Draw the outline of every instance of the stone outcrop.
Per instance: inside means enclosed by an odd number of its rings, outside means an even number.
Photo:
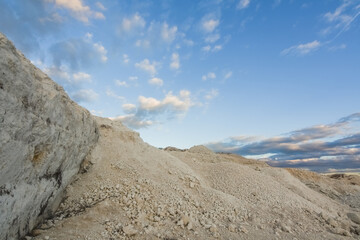
[[[98,129],[94,120],[88,111],[78,105],[69,98],[63,89],[37,68],[19,52],[7,38],[0,33],[0,239],[18,239],[22,237],[45,218],[52,214],[61,201],[64,190],[78,172],[81,163],[98,140]]]

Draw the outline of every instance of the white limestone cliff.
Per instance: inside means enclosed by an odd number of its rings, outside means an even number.
[[[88,111],[78,105],[69,98],[62,88],[27,60],[4,35],[0,33],[0,239],[19,239],[44,219],[52,214],[61,200],[65,188],[71,181],[74,175],[78,173],[80,164],[97,141],[98,137],[97,125]]]

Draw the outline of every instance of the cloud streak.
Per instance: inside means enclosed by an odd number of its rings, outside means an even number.
[[[331,168],[339,168],[343,162],[342,168],[347,167],[352,168],[356,167],[360,169],[360,132],[351,126],[356,122],[360,122],[360,113],[356,113],[347,116],[332,124],[315,126],[294,131],[284,135],[265,139],[257,141],[250,138],[238,137],[234,137],[218,142],[210,143],[206,145],[217,152],[230,152],[251,157],[262,158],[267,161],[270,165],[277,166],[286,166],[290,167],[299,166],[303,166],[312,170],[321,171],[326,171]],[[348,166],[347,163],[351,163],[351,167]]]
[[[311,52],[318,50],[321,45],[321,44],[319,41],[315,40],[314,41],[307,43],[303,44],[295,45],[283,50],[281,53],[283,55],[305,55],[310,53]]]

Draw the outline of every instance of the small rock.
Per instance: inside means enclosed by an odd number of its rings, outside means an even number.
[[[183,215],[181,219],[183,222],[184,226],[187,226],[188,225],[190,221],[190,217],[186,215]]]
[[[193,223],[190,221],[187,226],[187,228],[188,230],[192,230],[193,228]]]
[[[244,227],[242,226],[239,228],[240,232],[247,234],[248,232],[248,230]]]
[[[34,239],[30,236],[25,236],[25,240],[31,240]]]
[[[336,226],[337,228],[337,224],[335,220],[331,218],[330,218],[326,221],[327,223],[328,224],[335,228]]]
[[[45,240],[49,240],[51,238],[49,236],[45,236],[44,238]]]
[[[290,227],[287,226],[283,224],[279,225],[281,226],[281,230],[284,232],[286,232],[290,233],[291,231]]]
[[[217,232],[217,228],[216,225],[213,225],[209,228],[210,232],[215,233]]]
[[[31,236],[35,237],[39,235],[44,231],[39,229],[35,229],[31,232]]]
[[[236,226],[234,224],[230,224],[228,227],[229,231],[232,232],[236,232]]]
[[[358,214],[354,213],[348,213],[347,216],[349,219],[355,223],[360,224],[360,218]]]
[[[133,226],[131,225],[129,225],[123,228],[123,232],[128,236],[133,236],[137,234],[137,230],[133,228]]]
[[[190,182],[189,186],[191,187],[189,188],[194,188],[195,186],[196,185],[192,182]]]

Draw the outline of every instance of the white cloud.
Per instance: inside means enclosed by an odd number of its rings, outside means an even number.
[[[73,78],[76,83],[87,82],[91,82],[91,75],[84,72],[78,72],[73,74]]]
[[[154,78],[156,77],[152,78],[148,81],[149,83],[149,84],[153,85],[162,86],[163,84],[163,80],[159,78]]]
[[[209,72],[207,76],[208,76],[208,78],[212,79],[216,78],[216,77],[215,73],[211,72]]]
[[[122,107],[125,113],[130,114],[128,113],[133,113],[136,109],[136,105],[127,103],[125,104],[123,104]]]
[[[126,81],[115,80],[115,84],[118,86],[128,87],[128,85]]]
[[[248,7],[250,3],[250,0],[240,0],[237,6],[238,9],[243,9]]]
[[[205,81],[208,79],[215,79],[216,78],[216,74],[212,72],[211,72],[207,73],[207,74],[202,76],[202,80]]]
[[[57,6],[71,11],[72,16],[82,22],[87,23],[89,22],[89,18],[101,19],[105,19],[105,17],[101,12],[93,11],[90,8],[90,7],[83,4],[82,0],[46,0],[49,2],[53,2]]]
[[[88,32],[85,34],[85,39],[90,40],[92,40],[93,34]]]
[[[173,53],[171,59],[170,68],[176,70],[180,68],[180,64],[179,55],[178,53]]]
[[[121,101],[125,101],[125,97],[121,96],[120,96],[116,94],[112,91],[109,89],[108,90],[107,88],[106,93],[107,96],[115,98]]]
[[[141,40],[137,40],[135,43],[135,46],[138,47],[149,48],[150,46],[150,41],[145,39]]]
[[[211,46],[209,45],[205,46],[202,48],[203,51],[208,52],[211,50]]]
[[[222,45],[215,45],[212,51],[218,51],[222,49]]]
[[[319,41],[315,40],[315,41],[304,44],[301,44],[293,46],[289,48],[285,49],[280,53],[283,55],[305,55],[309,53],[318,49],[321,45],[321,44]]]
[[[82,89],[72,94],[72,98],[77,102],[93,102],[97,100],[99,96],[94,90],[90,89]]]
[[[202,25],[203,29],[207,32],[213,32],[219,24],[219,20],[211,19],[203,21]]]
[[[129,79],[130,81],[134,81],[138,80],[138,77],[136,76],[130,76]]]
[[[123,62],[125,63],[129,63],[130,60],[128,55],[127,54],[123,54]]]
[[[224,79],[229,79],[232,75],[233,74],[232,71],[230,71],[226,73],[224,77]]]
[[[213,43],[220,39],[220,35],[218,34],[212,34],[214,35],[210,35],[205,38],[205,42],[209,43]]]
[[[95,3],[96,7],[98,7],[100,10],[105,11],[106,9],[102,3],[101,2],[97,2]]]
[[[183,41],[185,45],[189,46],[190,47],[194,45],[194,41],[188,39],[184,39]]]
[[[330,52],[331,51],[335,51],[339,50],[346,49],[347,45],[346,44],[342,44],[340,45],[329,47]]]
[[[168,43],[170,43],[175,39],[177,31],[177,26],[169,27],[167,23],[163,23],[161,31],[161,36],[164,41]]]
[[[218,96],[219,93],[217,89],[212,89],[212,90],[206,93],[205,98],[205,99],[210,100]]]
[[[139,96],[138,100],[138,104],[135,108],[135,104],[124,104],[123,107],[124,111],[129,114],[128,115],[111,118],[114,120],[120,120],[126,125],[133,128],[137,129],[147,127],[159,123],[156,119],[163,117],[167,118],[168,120],[173,118],[174,116],[177,117],[184,116],[191,106],[195,105],[191,100],[191,93],[187,90],[181,90],[178,96],[174,95],[171,91],[167,93],[165,97],[161,101],[155,98],[149,97]]]
[[[163,100],[158,100],[154,98],[148,98],[141,96],[140,96],[138,100],[139,102],[139,109],[148,111],[152,112],[161,111],[165,111],[165,109],[169,109],[174,112],[186,112],[192,105],[192,103],[190,99],[190,92],[187,90],[181,90],[179,94],[179,96],[175,96],[171,91],[167,94]]]
[[[106,62],[108,58],[107,58],[106,54],[107,56],[107,51],[103,45],[100,44],[102,43],[94,43],[93,45],[95,49],[99,54],[102,62]]]
[[[155,75],[157,72],[156,68],[157,64],[156,62],[152,62],[152,64],[148,59],[144,59],[144,60],[138,63],[135,63],[135,67],[139,68],[147,72],[151,75]]]
[[[141,29],[145,27],[146,23],[144,19],[137,13],[132,16],[133,17],[128,18],[124,18],[122,22],[122,30],[126,31],[124,32],[129,32],[137,28],[137,29]]]
[[[205,52],[216,52],[222,50],[222,45],[216,45],[213,47],[212,47],[209,45],[205,46],[201,49]]]

